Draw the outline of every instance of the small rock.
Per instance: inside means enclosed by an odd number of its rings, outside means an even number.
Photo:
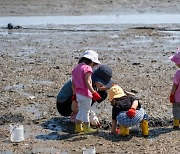
[[[7,26],[8,29],[13,29],[14,27],[10,22]]]
[[[140,63],[132,63],[132,65],[140,65]]]

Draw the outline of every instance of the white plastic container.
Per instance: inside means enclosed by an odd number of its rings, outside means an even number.
[[[96,126],[100,123],[98,117],[96,116],[91,116],[90,114],[90,121],[91,125]]]
[[[99,120],[97,116],[96,117],[96,113],[92,110],[90,110],[90,116],[89,117],[91,125],[96,126],[99,124]]]
[[[24,140],[24,126],[23,125],[15,124],[11,124],[10,127],[10,140],[13,142],[20,142]]]
[[[83,150],[83,152],[81,153],[86,154],[96,154],[96,152],[95,147],[87,148],[84,147]]]

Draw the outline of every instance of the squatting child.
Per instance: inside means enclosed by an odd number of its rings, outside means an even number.
[[[121,87],[116,84],[114,84],[109,91],[109,92],[108,96],[112,106],[112,128],[111,132],[116,135],[117,123],[120,127],[120,135],[125,136],[129,135],[129,127],[136,125],[140,123],[141,123],[142,133],[142,135],[146,137],[149,135],[148,122],[148,116],[147,116],[145,111],[141,106],[138,100],[131,96],[127,95]]]

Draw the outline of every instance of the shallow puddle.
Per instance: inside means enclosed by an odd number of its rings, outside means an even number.
[[[30,113],[34,115],[34,117],[38,119],[39,118],[41,118],[42,112],[38,109],[37,105],[31,104],[30,106],[24,107],[18,107],[16,111],[17,111],[21,112],[19,111],[23,112],[23,111],[27,113]]]
[[[116,14],[118,15],[93,15],[87,16],[89,15],[83,16],[14,16],[0,17],[0,26],[7,26],[8,23],[10,23],[18,25],[40,25],[55,24],[68,25],[87,24],[165,24],[180,23],[180,14],[142,14],[124,15],[120,15]]]
[[[13,154],[13,152],[9,150],[4,150],[6,151],[0,151],[0,154]]]
[[[37,147],[33,149],[32,152],[35,153],[41,153],[45,152],[48,153],[46,152],[53,153],[59,153],[60,150],[52,147]]]
[[[11,86],[7,86],[6,85],[5,90],[10,92],[15,91],[23,90],[24,89],[24,85],[22,84],[16,84]]]

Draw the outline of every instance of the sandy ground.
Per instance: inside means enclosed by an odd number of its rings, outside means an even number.
[[[0,98],[0,131],[0,153],[60,153],[64,152],[71,153],[82,153],[83,147],[95,147],[97,153],[168,153],[179,153],[180,149],[180,135],[179,130],[172,130],[172,118],[171,105],[168,100],[168,98],[172,83],[172,78],[177,68],[168,59],[175,51],[179,45],[180,35],[180,24],[166,24],[162,25],[70,25],[66,26],[60,25],[49,25],[49,27],[29,27],[29,29],[17,29],[9,30],[1,28],[0,31]],[[148,138],[143,138],[140,132],[132,133],[126,138],[111,135],[109,124],[111,121],[111,107],[107,100],[100,105],[102,112],[100,118],[104,127],[100,128],[99,133],[95,135],[77,135],[73,134],[73,129],[74,125],[70,123],[68,118],[61,117],[56,110],[56,97],[59,90],[64,83],[71,75],[71,71],[77,62],[80,54],[87,49],[92,49],[97,51],[100,57],[101,62],[110,66],[113,71],[113,80],[126,90],[135,92],[150,117],[150,134]],[[42,15],[91,15],[102,14],[100,15],[115,14],[154,13],[180,13],[180,3],[177,1],[159,0],[155,1],[147,0],[134,1],[124,0],[120,1],[118,0],[84,1],[78,0],[62,1],[54,0],[50,2],[47,0],[31,0],[26,1],[20,0],[1,0],[0,4],[0,16],[7,16]],[[12,143],[10,140],[9,123],[19,123],[24,125],[25,131],[25,141],[18,143]]]

